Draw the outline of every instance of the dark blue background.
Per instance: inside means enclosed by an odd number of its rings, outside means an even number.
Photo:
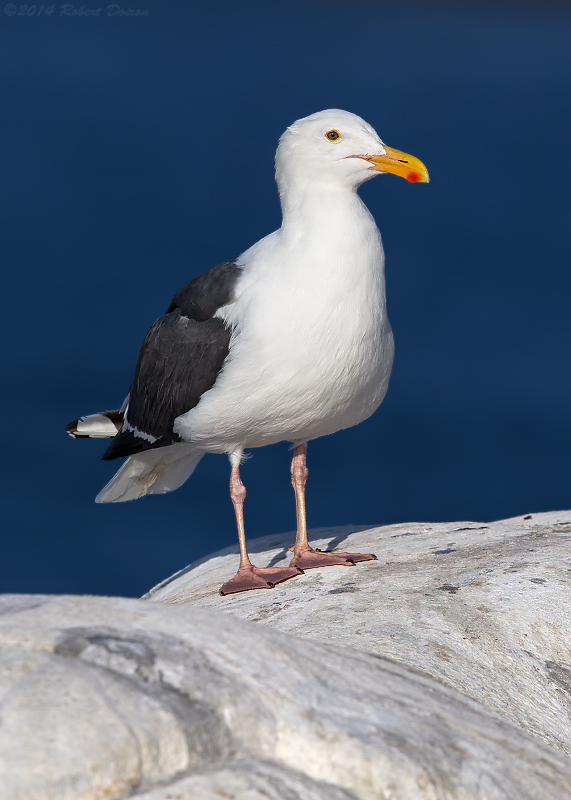
[[[134,1],[130,7],[150,9],[149,18],[63,18],[59,16],[8,17],[0,7],[3,305],[2,478],[4,518],[0,589],[4,591],[86,592],[137,595],[191,560],[235,541],[234,515],[227,495],[228,467],[225,457],[206,456],[190,482],[177,492],[123,505],[96,506],[92,499],[119,464],[99,462],[105,442],[74,442],[62,432],[70,418],[119,405],[127,391],[141,339],[181,285],[206,267],[236,255],[281,223],[272,160],[278,136],[295,119],[328,107],[344,108],[365,117],[388,144],[420,157],[430,169],[432,184],[420,187],[388,175],[369,183],[361,190],[383,233],[387,258],[388,305],[396,340],[396,361],[388,395],[377,415],[362,425],[310,445],[309,519],[311,526],[495,518],[569,506],[571,437],[569,205],[569,104],[571,85],[571,14],[568,6],[535,5],[333,2],[212,4],[209,11],[189,3]],[[256,451],[242,470],[248,489],[246,520],[249,537],[291,529],[295,520],[286,443]]]

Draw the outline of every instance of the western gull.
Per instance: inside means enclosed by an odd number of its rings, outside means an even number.
[[[272,586],[311,568],[375,559],[375,555],[316,551],[308,545],[305,506],[306,450],[308,441],[360,423],[377,409],[387,390],[394,352],[393,337],[386,310],[383,249],[376,223],[356,192],[361,183],[381,173],[393,173],[414,182],[428,182],[428,172],[420,160],[385,145],[371,126],[354,114],[337,109],[322,111],[294,122],[281,137],[276,155],[276,175],[283,215],[282,226],[236,258],[209,268],[180,289],[165,314],[151,328],[142,345],[130,391],[121,409],[82,417],[69,424],[66,431],[76,438],[113,437],[102,459],[128,458],[96,498],[96,503],[121,502],[177,489],[188,479],[204,453],[227,453],[231,464],[230,494],[236,515],[241,561],[236,576],[221,587],[222,595]],[[289,567],[260,569],[252,564],[247,553],[243,514],[246,491],[238,472],[245,450],[286,440],[294,444],[291,474],[296,499],[297,535]]]

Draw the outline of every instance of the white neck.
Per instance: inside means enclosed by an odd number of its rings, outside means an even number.
[[[280,197],[283,219],[282,227],[292,227],[301,223],[305,220],[325,218],[329,215],[334,215],[345,210],[349,206],[362,203],[354,191],[347,189],[334,188],[326,186],[321,187],[298,185],[280,193]]]
[[[380,234],[372,216],[355,191],[350,189],[333,187],[310,187],[296,185],[281,193],[283,220],[279,235],[282,246],[300,252],[305,262],[309,258],[327,262],[330,269],[341,268],[356,272],[369,268],[377,273],[382,280],[384,269],[384,259]]]

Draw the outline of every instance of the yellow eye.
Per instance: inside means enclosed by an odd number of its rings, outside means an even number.
[[[328,140],[333,142],[338,140],[341,138],[341,134],[336,130],[334,129],[329,131],[325,134],[325,135]]]

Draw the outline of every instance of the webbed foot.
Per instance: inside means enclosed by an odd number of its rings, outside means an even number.
[[[338,565],[352,566],[356,563],[362,561],[369,561],[377,559],[376,555],[372,554],[321,551],[317,549],[309,548],[296,552],[294,548],[294,556],[290,565],[301,568],[303,570],[327,566]]]
[[[283,568],[258,568],[252,565],[240,567],[235,577],[224,584],[220,589],[220,595],[226,595],[256,589],[272,588],[277,584],[294,577],[303,574],[303,570],[295,565]]]

